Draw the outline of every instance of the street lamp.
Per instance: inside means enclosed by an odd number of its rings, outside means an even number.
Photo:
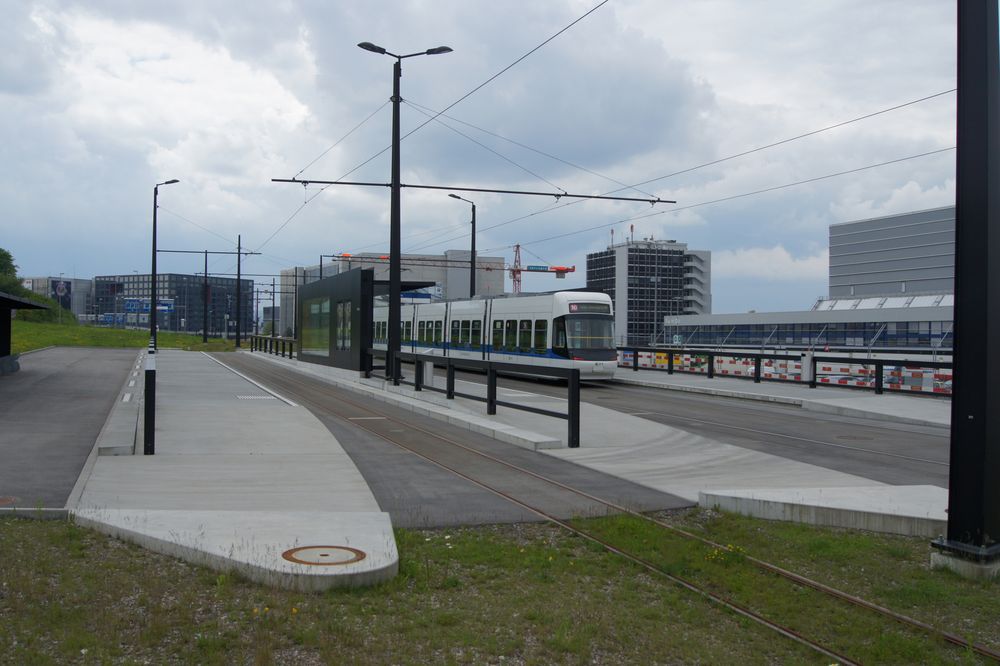
[[[476,203],[452,193],[448,195],[449,197],[472,204],[471,205],[472,216],[471,221],[472,230],[471,237],[470,268],[470,298],[475,297],[476,285]]]
[[[400,245],[401,241],[400,222],[400,93],[401,59],[423,55],[433,55],[449,53],[453,50],[445,45],[405,55],[397,55],[369,42],[362,42],[357,45],[363,49],[374,53],[387,55],[396,59],[393,70],[393,94],[391,100],[393,104],[392,131],[390,229],[390,283],[388,325],[388,345],[386,361],[387,375],[398,381],[395,360],[400,350],[401,336],[401,266]]]
[[[178,183],[178,179],[172,179],[161,183],[157,183],[154,187],[152,242],[151,273],[150,302],[150,333],[152,348],[156,348],[156,337],[157,333],[156,328],[157,296],[156,292],[157,286],[157,205],[158,189],[160,185],[166,185]]]

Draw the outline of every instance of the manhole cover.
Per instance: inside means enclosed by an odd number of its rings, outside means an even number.
[[[839,435],[835,438],[839,440],[854,441],[870,441],[874,439],[872,437],[856,435]]]
[[[301,564],[321,566],[346,565],[363,560],[367,556],[364,552],[354,548],[343,546],[304,546],[285,551],[282,556],[285,560]]]
[[[7,506],[16,505],[18,498],[11,496],[0,496],[0,506]]]

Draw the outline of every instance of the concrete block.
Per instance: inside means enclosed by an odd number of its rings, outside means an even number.
[[[987,563],[976,562],[965,558],[935,550],[931,552],[930,561],[932,567],[939,567],[948,569],[967,579],[982,581],[1000,578],[1000,559]]]

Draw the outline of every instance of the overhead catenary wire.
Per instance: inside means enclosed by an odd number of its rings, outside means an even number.
[[[527,52],[461,97],[444,108],[441,113],[446,112],[471,96],[565,32],[607,3],[610,0],[602,0],[598,4]],[[324,191],[329,186],[324,186],[311,197],[306,198],[300,207],[287,218],[256,250],[260,250],[266,245],[296,217],[302,209]],[[392,146],[388,146],[336,179],[340,181],[389,150]],[[400,141],[404,140],[434,120],[432,117],[401,137]]]

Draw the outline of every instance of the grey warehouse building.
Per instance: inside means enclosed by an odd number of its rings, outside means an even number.
[[[831,225],[830,232],[829,298],[817,301],[809,311],[707,315],[667,317],[664,322],[668,344],[764,348],[783,347],[872,349],[885,348],[950,352],[953,344],[955,207],[948,207]]]
[[[615,318],[615,342],[620,345],[646,345],[663,342],[661,322],[667,317],[711,313],[711,255],[709,251],[689,250],[686,244],[671,240],[644,239],[611,245],[606,250],[587,254],[587,290],[605,292],[612,298]]]

